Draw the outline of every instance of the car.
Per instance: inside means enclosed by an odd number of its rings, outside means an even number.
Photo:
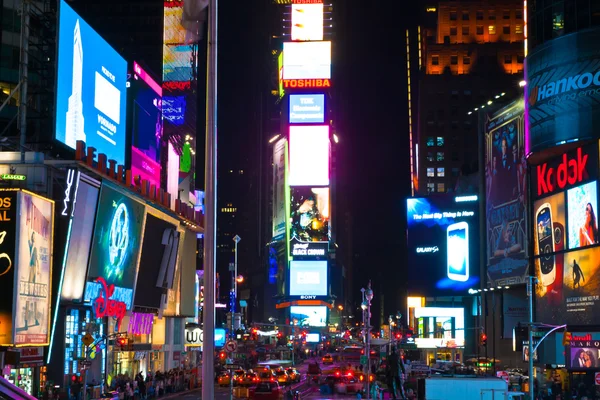
[[[275,376],[272,370],[268,369],[263,369],[258,372],[259,383],[260,382],[276,382]]]
[[[221,386],[229,386],[231,382],[229,373],[225,372],[223,373],[221,373],[218,377],[218,385]]]
[[[322,358],[322,362],[325,366],[325,364],[333,364],[333,358],[331,354],[327,354]]]
[[[259,382],[255,387],[251,387],[249,391],[249,398],[253,400],[255,399],[266,400],[279,400],[280,396],[282,393],[278,383],[276,382]]]
[[[247,372],[244,376],[241,382],[242,387],[243,386],[251,386],[256,384],[260,382],[258,375],[255,373],[251,372]]]
[[[282,369],[279,370],[275,372],[275,376],[277,381],[280,385],[286,385],[292,383],[292,379],[286,371]]]
[[[234,385],[240,385],[242,382],[244,378],[246,372],[242,369],[238,369],[234,371],[233,375]]]
[[[308,366],[307,374],[310,375],[319,375],[323,372],[322,371],[319,365],[315,362],[316,363],[310,363]]]
[[[340,377],[339,381],[334,381],[334,393],[355,393],[363,390],[364,384],[355,377],[350,375],[350,376],[345,375]]]
[[[294,368],[289,368],[285,370],[291,378],[293,382],[300,382],[301,378],[301,374]]]

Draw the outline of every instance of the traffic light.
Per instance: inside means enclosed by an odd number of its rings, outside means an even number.
[[[571,340],[572,340],[572,336],[571,332],[564,332],[563,341],[563,346],[570,346]]]
[[[486,346],[487,344],[487,335],[485,333],[481,333],[480,338],[480,345],[482,346]]]
[[[221,360],[224,360],[226,357],[226,353],[224,352],[220,352],[219,356]]]
[[[123,349],[124,351],[128,344],[128,340],[126,337],[122,337],[122,336],[117,338],[117,344],[123,352]]]

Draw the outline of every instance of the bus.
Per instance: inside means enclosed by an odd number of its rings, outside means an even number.
[[[352,361],[357,362],[359,361],[361,356],[364,352],[363,347],[359,346],[345,346],[341,353],[341,360],[343,361],[350,362]]]

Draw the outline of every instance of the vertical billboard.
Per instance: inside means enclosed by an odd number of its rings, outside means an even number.
[[[289,123],[325,123],[325,94],[289,94]]]
[[[329,186],[329,180],[330,148],[329,135],[329,125],[315,125],[309,126],[291,125],[289,128],[289,186]]]
[[[523,100],[520,99],[492,115],[488,115],[485,127],[486,148],[485,159],[486,187],[485,197],[486,205],[487,273],[487,286],[494,287],[526,282],[529,272],[529,257],[528,253],[526,217],[527,191],[527,166],[524,149],[524,131]]]
[[[328,242],[330,237],[330,209],[329,188],[293,187],[289,189],[291,193],[290,200],[290,215],[289,219],[290,227],[290,251],[293,252],[302,249],[323,249],[322,242]],[[325,255],[310,252],[305,255]]]
[[[108,184],[103,184],[101,189],[91,250],[88,277],[85,294],[85,301],[93,301],[100,295],[101,285],[95,281],[99,278],[103,278],[108,286],[115,285],[115,290],[110,298],[126,303],[127,309],[131,309],[137,274],[142,235],[145,221],[145,206],[130,197],[116,187]]]
[[[14,343],[13,338],[13,321],[17,315],[13,312],[15,285],[15,272],[17,268],[17,255],[16,251],[17,231],[17,191],[7,191],[1,190],[0,195],[0,287],[0,345],[11,345]]]
[[[287,157],[288,147],[286,139],[281,139],[275,143],[273,151],[273,229],[272,236],[274,240],[278,240],[284,237],[286,232],[286,196],[287,184],[286,180],[287,176]]]
[[[283,45],[283,80],[302,79],[331,79],[331,41],[313,41],[311,42],[285,42]]]
[[[324,19],[323,12],[323,4],[291,4],[291,17],[292,21],[291,34],[292,41],[319,41],[323,40],[323,23]]]
[[[120,164],[125,164],[127,62],[64,1],[60,0],[56,101],[56,139],[74,150],[78,140],[85,141],[88,146],[96,148],[98,153],[103,153]]]
[[[19,236],[17,243],[17,288],[14,305],[14,344],[18,346],[35,345],[45,345],[49,342],[51,279],[54,211],[54,202],[27,192],[19,192],[18,228]]]
[[[533,166],[532,178],[533,207],[532,211],[535,272],[537,278],[536,291],[536,318],[547,323],[582,325],[596,324],[596,317],[600,311],[600,256],[597,212],[598,206],[598,142],[584,145],[538,165]]]
[[[464,295],[468,289],[479,286],[479,211],[477,198],[463,198],[450,195],[438,195],[425,198],[407,198],[408,248],[408,267],[410,284],[409,295],[434,296]]]

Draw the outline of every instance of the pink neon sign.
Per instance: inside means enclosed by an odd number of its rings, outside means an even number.
[[[130,317],[128,329],[128,333],[133,334],[151,334],[153,325],[154,314],[138,313],[133,312]]]
[[[115,330],[119,332],[122,320],[126,313],[126,303],[119,301],[110,299],[114,292],[115,288],[115,284],[107,285],[105,279],[100,277],[95,280],[101,285],[101,291],[99,296],[94,301],[93,309],[94,309],[96,318],[111,317],[115,317],[117,321]]]
[[[162,97],[162,87],[151,78],[141,67],[141,66],[134,61],[134,70],[135,74],[139,76],[142,80],[160,96]]]

